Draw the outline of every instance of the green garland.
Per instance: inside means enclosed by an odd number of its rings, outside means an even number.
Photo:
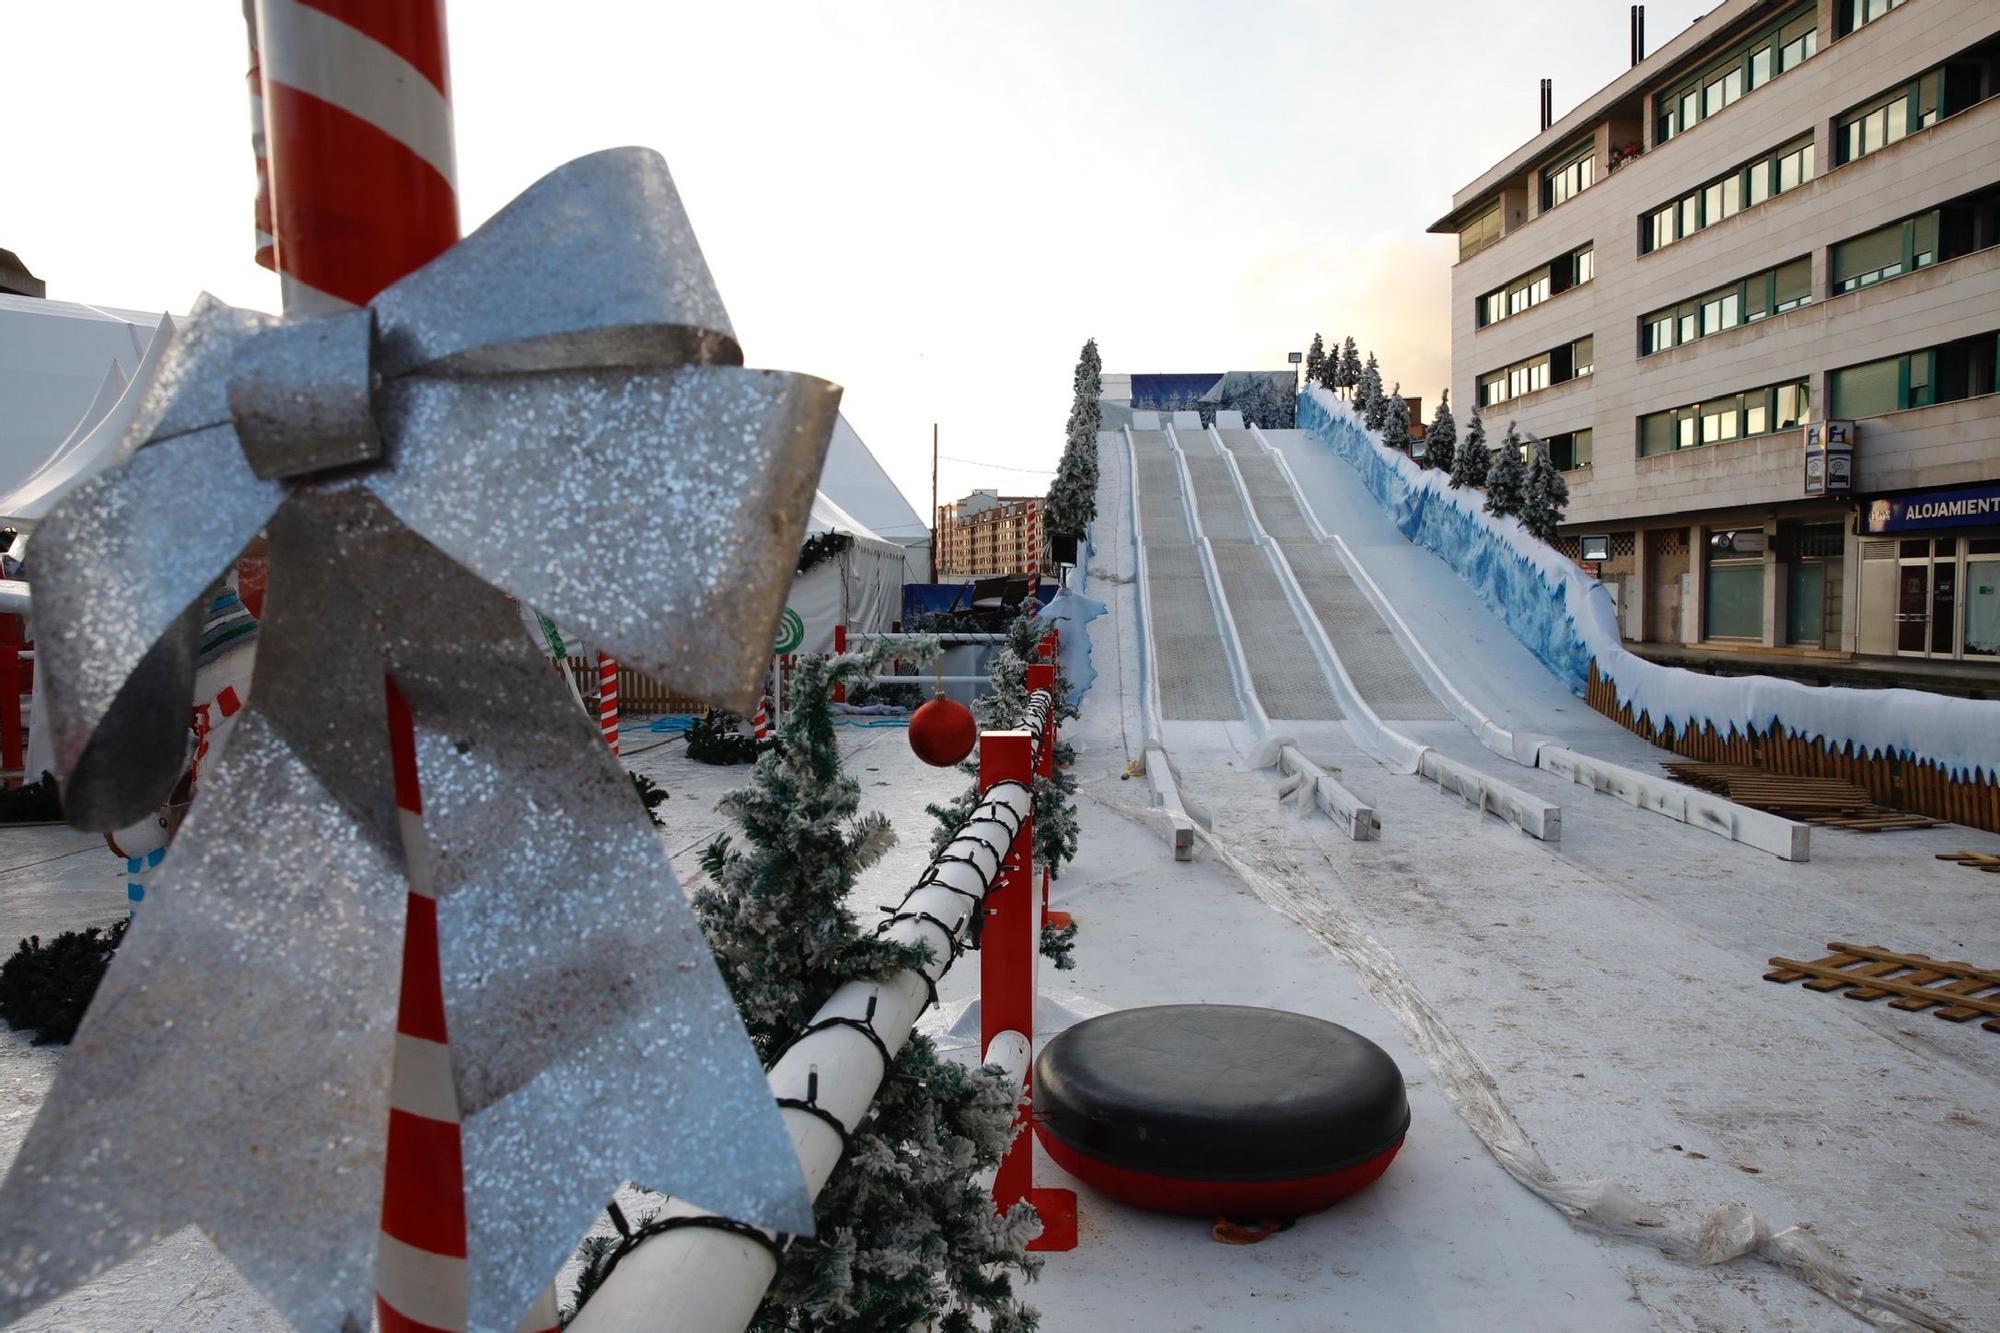
[[[795,572],[801,575],[851,548],[855,539],[851,534],[834,531],[830,531],[809,536],[799,550]]]

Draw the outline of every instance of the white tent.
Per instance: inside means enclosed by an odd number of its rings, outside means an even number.
[[[875,535],[902,548],[905,554],[904,582],[928,581],[931,540],[931,527],[906,498],[844,417],[839,417],[835,427],[819,484],[820,492]]]
[[[113,461],[151,373],[175,325],[164,315],[0,294],[0,441],[0,520],[17,527],[32,524],[74,482]]]
[[[797,616],[800,641],[787,652],[832,652],[837,624],[861,631],[886,632],[900,616],[906,561],[905,548],[880,536],[822,491],[816,493],[807,532],[808,538],[828,533],[842,533],[853,539],[846,549],[797,576],[787,603],[787,626]],[[780,646],[788,642],[785,630],[781,629]]]

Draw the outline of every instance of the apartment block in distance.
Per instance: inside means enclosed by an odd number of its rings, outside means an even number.
[[[934,540],[937,553],[937,578],[942,581],[1018,574],[1037,575],[1051,568],[1046,537],[1041,528],[1042,497],[1006,497],[991,489],[981,489],[938,509]]]
[[[1713,668],[1978,692],[2000,687],[2000,65],[2000,2],[1967,0],[1727,0],[1464,188],[1434,230],[1459,237],[1452,287],[1453,386],[1461,402],[1480,404],[1494,440],[1513,422],[1548,445],[1572,488],[1564,546],[1581,558],[1587,536],[1636,652]]]

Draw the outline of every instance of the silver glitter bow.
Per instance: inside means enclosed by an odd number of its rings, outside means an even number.
[[[148,395],[126,461],[77,487],[35,534],[37,626],[66,810],[82,828],[116,828],[160,804],[180,772],[202,595],[260,528],[269,530],[271,574],[253,697],[97,997],[0,1193],[0,1324],[190,1223],[200,1225],[278,1309],[303,1328],[369,1323],[409,870],[435,887],[443,989],[466,1172],[473,1327],[510,1327],[622,1179],[794,1233],[811,1231],[810,1201],[754,1052],[627,777],[522,630],[510,593],[684,693],[744,712],[755,701],[839,402],[837,388],[807,376],[747,370],[663,159],[619,148],[576,160],[545,177],[475,233],[356,312],[292,324],[203,300]],[[412,714],[425,835],[405,847],[395,810],[383,673]]]

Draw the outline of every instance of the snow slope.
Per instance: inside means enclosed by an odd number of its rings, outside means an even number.
[[[1723,734],[1766,728],[1776,719],[1793,731],[1841,745],[1937,761],[1957,777],[1992,774],[2000,748],[2000,701],[1959,699],[1910,690],[1858,690],[1813,686],[1762,676],[1712,676],[1649,662],[1623,649],[1608,591],[1552,548],[1532,538],[1515,519],[1484,514],[1477,495],[1450,487],[1445,477],[1381,446],[1339,398],[1316,387],[1299,396],[1299,424],[1352,466],[1361,483],[1406,537],[1436,554],[1475,589],[1533,656],[1580,696],[1591,658],[1616,682],[1620,702],[1677,727],[1712,725]]]

